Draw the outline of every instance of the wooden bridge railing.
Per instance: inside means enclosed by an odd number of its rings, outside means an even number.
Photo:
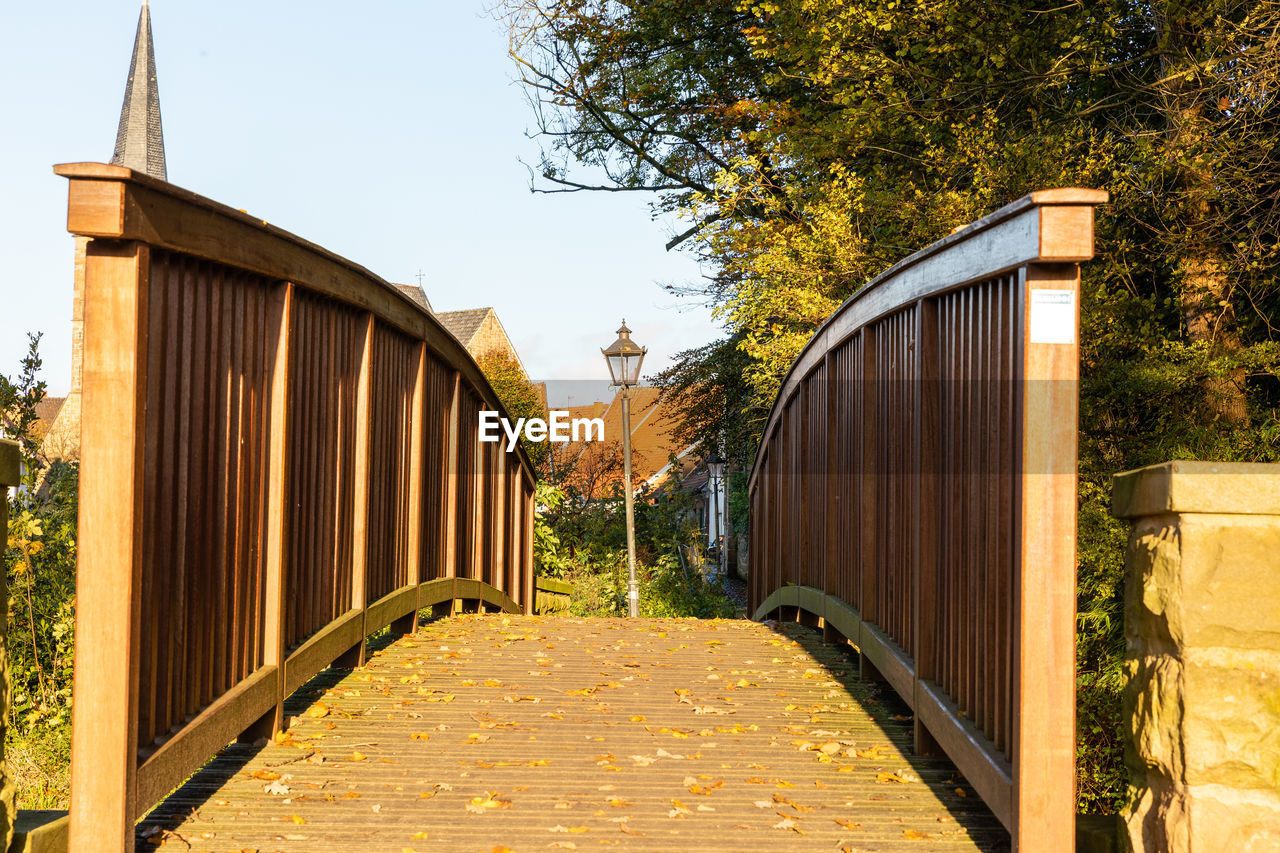
[[[857,646],[868,671],[888,681],[915,711],[917,748],[944,750],[1011,832],[1018,851],[1070,851],[1074,843],[1074,611],[1079,267],[1093,256],[1093,210],[1106,193],[1060,188],[1026,196],[899,263],[850,298],[818,331],[788,373],[768,421],[751,476],[752,604],[758,619],[772,614],[811,622]]]
[[[362,661],[366,637],[384,627],[411,631],[418,609],[468,606],[530,612],[533,605],[532,534],[534,476],[526,455],[477,439],[479,409],[502,409],[475,362],[432,316],[369,271],[238,211],[121,167],[78,163],[55,169],[70,180],[68,230],[90,238],[85,266],[82,459],[70,849],[104,851],[132,850],[134,821],[232,739],[270,734],[281,727],[283,699],[330,663]]]

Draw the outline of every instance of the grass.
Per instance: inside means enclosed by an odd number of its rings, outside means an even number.
[[[70,796],[70,758],[71,738],[70,725],[53,729],[43,730],[9,740],[5,743],[5,761],[9,775],[15,784],[17,805],[19,809],[68,809]]]

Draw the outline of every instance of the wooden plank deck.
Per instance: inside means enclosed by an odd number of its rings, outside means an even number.
[[[361,670],[325,673],[294,696],[288,710],[297,717],[284,739],[264,747],[230,746],[139,825],[140,850],[374,851],[707,850],[991,851],[1007,849],[1007,835],[945,760],[910,756],[910,722],[889,691],[858,680],[852,659],[808,628],[739,621],[589,619],[487,615],[441,619],[385,647]]]

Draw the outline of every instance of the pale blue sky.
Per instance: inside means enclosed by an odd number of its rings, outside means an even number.
[[[173,183],[249,212],[356,261],[391,281],[414,282],[421,269],[428,295],[439,311],[494,305],[531,374],[540,379],[581,380],[608,378],[599,348],[610,343],[622,315],[650,351],[645,372],[662,368],[676,350],[704,343],[718,333],[708,311],[666,294],[655,282],[696,280],[700,270],[690,259],[662,248],[679,223],[651,221],[646,197],[629,194],[530,195],[522,159],[536,162],[536,144],[524,137],[532,118],[507,57],[505,35],[480,2],[255,3],[244,0],[198,3],[156,0],[151,5],[169,177]],[[63,394],[69,383],[72,241],[65,231],[66,182],[51,173],[54,162],[110,160],[140,3],[131,0],[69,3],[4,3],[0,13],[0,159],[0,251],[5,259],[0,279],[0,373],[16,373],[28,330],[45,331],[42,353],[51,394]]]

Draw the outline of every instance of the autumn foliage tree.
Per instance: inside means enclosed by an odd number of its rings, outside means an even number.
[[[509,415],[512,419],[547,418],[547,410],[543,397],[538,388],[528,377],[520,364],[508,350],[494,348],[483,353],[476,360]],[[537,471],[542,474],[549,458],[550,450],[547,442],[530,442],[522,433],[520,439],[521,444]]]
[[[685,288],[711,304],[726,327],[727,338],[687,352],[664,383],[682,383],[691,400],[719,400],[727,409],[716,430],[739,436],[743,463],[785,371],[817,325],[873,275],[952,230],[1037,188],[1076,185],[1107,189],[1113,202],[1098,213],[1098,258],[1084,268],[1082,325],[1080,583],[1081,808],[1112,809],[1122,790],[1118,732],[1122,527],[1106,512],[1111,473],[1172,457],[1274,460],[1280,447],[1280,253],[1280,3],[1275,0],[1104,0],[994,4],[980,0],[906,4],[895,0],[638,0],[505,0],[512,50],[545,144],[533,183],[538,192],[653,192],[655,213],[675,222],[668,241],[702,260],[711,277]],[[691,406],[688,430],[705,430],[713,418]],[[747,400],[724,393],[746,384]],[[726,341],[743,359],[725,357]]]

